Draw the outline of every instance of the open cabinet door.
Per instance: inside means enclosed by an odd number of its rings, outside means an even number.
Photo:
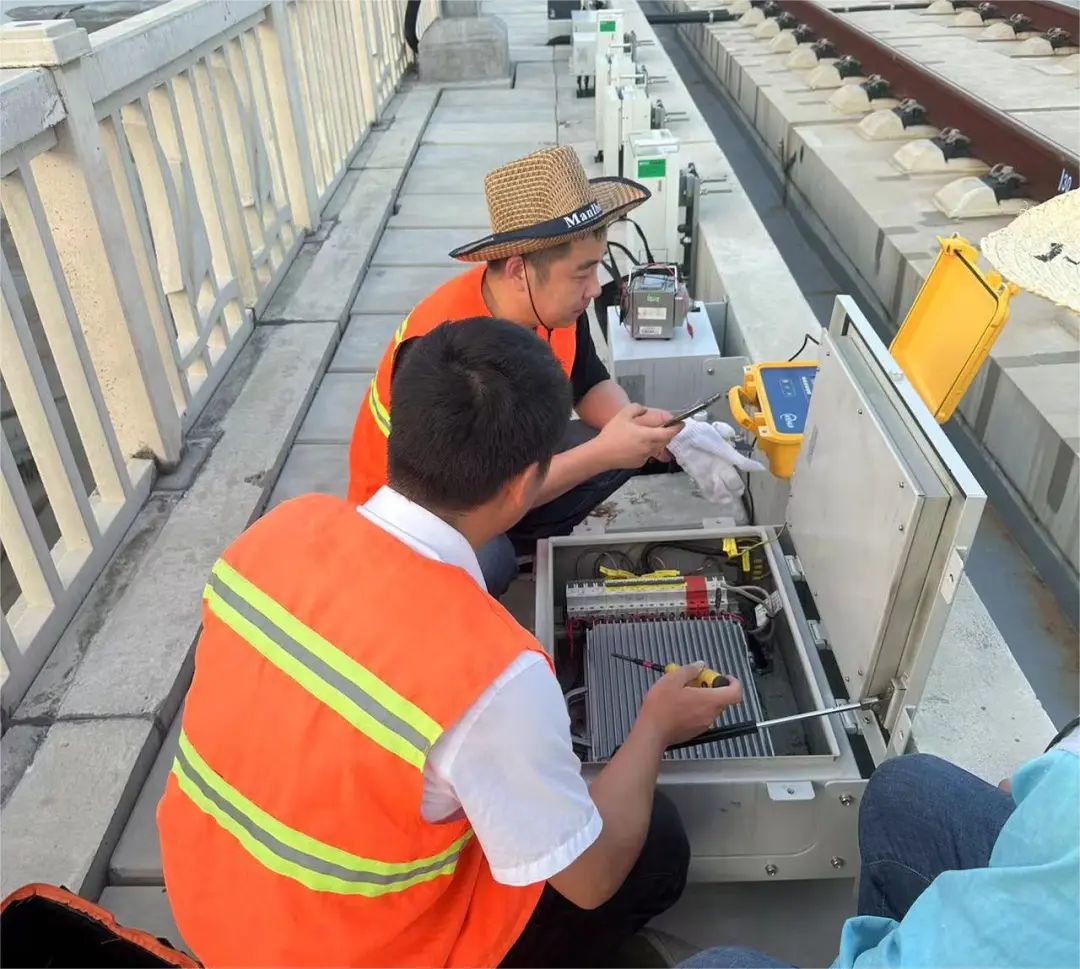
[[[922,395],[849,297],[839,297],[828,332],[824,336],[803,441],[792,480],[788,516],[790,533],[822,620],[825,635],[852,698],[882,697],[879,718],[891,753],[902,752],[910,736],[909,712],[919,701],[985,502],[984,492],[945,436]]]

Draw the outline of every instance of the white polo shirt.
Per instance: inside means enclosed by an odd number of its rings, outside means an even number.
[[[446,821],[465,813],[498,882],[516,886],[545,881],[574,862],[599,836],[603,822],[581,775],[580,763],[571,746],[569,717],[559,685],[543,658],[532,652],[516,657],[464,714],[434,744],[425,763],[422,816],[430,822]],[[462,568],[486,591],[486,587],[475,553],[463,535],[443,520],[386,486],[357,510],[372,522],[426,557]]]

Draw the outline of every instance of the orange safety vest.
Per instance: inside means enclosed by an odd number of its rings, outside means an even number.
[[[523,650],[543,650],[464,570],[423,556],[372,523],[343,499],[312,495],[284,503],[244,532],[216,563],[204,594],[204,628],[196,651],[194,679],[185,703],[179,747],[158,812],[165,885],[178,928],[199,959],[212,966],[496,966],[517,939],[539,900],[542,884],[516,888],[497,883],[465,816],[432,825],[421,817],[424,763],[432,745]]]
[[[357,416],[350,447],[350,478],[347,498],[357,504],[368,501],[387,481],[387,442],[391,425],[391,383],[397,349],[406,340],[422,336],[443,322],[456,322],[471,318],[492,316],[481,293],[486,264],[481,264],[448,281],[415,306],[395,333],[382,358]],[[576,347],[576,326],[550,331],[550,345],[569,380],[574,362]]]

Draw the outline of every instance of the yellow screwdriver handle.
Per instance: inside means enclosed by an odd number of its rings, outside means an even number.
[[[722,674],[708,668],[705,668],[695,679],[692,685],[696,687],[707,688],[715,688],[727,686],[730,680]],[[665,673],[669,673],[680,668],[678,664],[673,663],[669,663],[664,666]]]

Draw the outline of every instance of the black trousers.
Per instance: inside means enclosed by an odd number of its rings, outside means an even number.
[[[522,933],[502,962],[505,967],[594,967],[615,965],[619,946],[652,919],[670,908],[680,897],[685,886],[689,861],[689,844],[681,820],[673,803],[657,790],[647,836],[639,857],[620,888],[610,900],[594,910],[584,910],[568,901],[550,886],[546,885],[537,907]]]
[[[640,473],[641,469],[614,469],[593,476],[543,505],[533,508],[509,530],[508,535],[519,554],[530,553],[538,539],[567,534],[590,514],[595,507],[609,497],[631,478]],[[559,452],[569,451],[595,437],[599,433],[582,421],[570,421],[558,449]]]

